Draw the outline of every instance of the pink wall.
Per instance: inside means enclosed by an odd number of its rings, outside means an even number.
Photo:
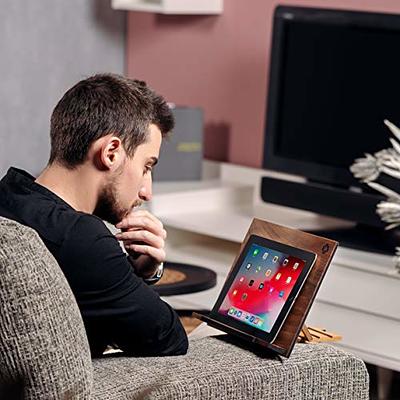
[[[146,13],[129,12],[128,21],[127,52],[127,75],[145,80],[170,101],[180,105],[201,106],[205,112],[205,156],[210,159],[223,160],[247,166],[260,167],[262,158],[263,144],[263,133],[273,9],[278,4],[313,6],[383,12],[400,13],[400,0],[225,0],[223,14],[219,16],[165,16]]]

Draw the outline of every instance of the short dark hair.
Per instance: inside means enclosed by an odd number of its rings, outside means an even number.
[[[96,140],[111,133],[120,138],[129,157],[134,155],[135,148],[146,141],[150,123],[156,124],[164,137],[174,128],[174,119],[170,108],[164,99],[147,86],[145,82],[131,79],[115,74],[98,74],[81,81],[67,91],[58,103],[52,113],[50,132],[51,143],[50,164],[56,161],[69,168],[73,168],[84,162],[91,144]]]

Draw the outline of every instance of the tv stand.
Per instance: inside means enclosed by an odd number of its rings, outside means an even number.
[[[308,232],[335,240],[339,242],[341,246],[353,249],[370,252],[389,255],[394,255],[396,246],[400,246],[400,233],[397,231],[387,231],[382,228],[372,227],[360,224],[358,224],[351,228],[347,228],[327,230],[313,230]]]
[[[263,176],[261,183],[261,197],[264,202],[280,205],[313,212],[318,214],[340,219],[379,228],[383,230],[385,225],[380,219],[376,212],[376,205],[385,198],[381,194],[359,193],[342,188],[330,185],[312,182],[298,182],[266,176]]]
[[[260,198],[260,179],[267,171],[229,164],[205,162],[211,167],[215,167],[217,173],[204,181],[175,183],[163,182],[154,184],[154,196],[149,209],[161,219],[168,232],[168,238],[166,242],[168,260],[206,266],[217,272],[217,284],[213,289],[191,294],[165,297],[165,301],[178,309],[202,310],[211,309],[218,296],[245,234],[254,216],[284,225],[319,234],[337,238],[340,244],[310,312],[307,323],[313,326],[322,326],[343,336],[343,341],[334,344],[359,356],[366,361],[381,367],[400,371],[400,349],[398,345],[400,334],[400,318],[399,295],[400,275],[396,273],[393,258],[394,251],[389,244],[383,247],[375,242],[380,234],[387,235],[394,239],[396,232],[366,228],[338,220],[336,224],[327,224],[325,218],[300,210],[265,204]],[[291,192],[287,192],[287,197],[293,197]],[[368,240],[362,240],[366,234]],[[371,332],[371,326],[377,328]]]

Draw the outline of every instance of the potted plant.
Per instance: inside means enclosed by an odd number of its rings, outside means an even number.
[[[381,175],[386,175],[395,179],[400,179],[400,129],[388,120],[384,120],[385,125],[387,126],[393,135],[390,139],[392,147],[378,151],[372,155],[367,153],[365,157],[356,159],[349,169],[354,177],[365,183],[372,188],[385,196],[386,200],[380,202],[377,206],[377,213],[384,222],[388,224],[385,229],[394,229],[400,225],[400,194],[393,189],[386,185],[376,182]],[[396,272],[400,274],[400,244],[395,250],[395,264]]]

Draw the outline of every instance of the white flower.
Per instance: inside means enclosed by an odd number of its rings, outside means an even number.
[[[398,140],[400,141],[400,129],[394,124],[389,121],[390,120],[385,119],[384,122],[384,123]]]
[[[400,226],[400,194],[393,190],[378,183],[374,182],[381,174],[385,174],[394,178],[400,179],[400,129],[388,120],[384,120],[385,125],[389,128],[395,138],[389,138],[393,147],[376,152],[374,155],[366,154],[364,158],[356,159],[350,169],[354,176],[367,184],[375,190],[383,194],[388,199],[379,203],[376,210],[382,221],[387,223],[386,229],[392,229]],[[395,262],[395,270],[400,275],[400,247],[396,247]]]
[[[379,151],[374,154],[374,156],[377,160],[379,163],[390,162],[394,160],[398,161],[399,159],[400,161],[400,155],[392,148],[387,148],[389,149],[384,149]]]
[[[364,182],[370,182],[376,180],[382,172],[394,177],[400,179],[400,155],[394,148],[384,149],[377,152],[373,155],[367,153],[364,158],[357,158],[350,168],[350,170],[356,178],[361,180]]]
[[[368,182],[368,186],[381,193],[388,198],[389,201],[394,201],[392,202],[400,203],[400,195],[396,192],[382,185],[375,182]]]
[[[400,203],[396,202],[382,201],[377,206],[377,212],[383,221],[390,224],[386,229],[391,229],[400,225]]]
[[[400,179],[400,155],[394,148],[388,148],[390,149],[385,149],[378,152],[373,155],[376,159],[377,167],[381,173],[386,173],[386,174],[395,178]]]
[[[354,176],[358,179],[362,180],[364,182],[369,182],[374,180],[379,177],[380,173],[379,165],[378,161],[375,157],[370,154],[365,154],[365,157],[356,159],[354,163],[350,166],[350,170]]]

